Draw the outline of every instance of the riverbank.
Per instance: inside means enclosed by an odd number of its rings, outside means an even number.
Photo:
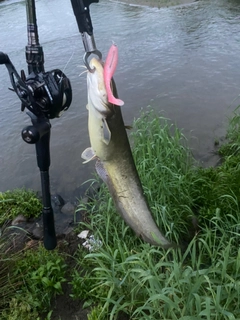
[[[238,288],[234,285],[236,281],[240,281],[239,265],[239,236],[240,214],[239,181],[240,143],[239,139],[240,115],[236,109],[228,131],[228,143],[220,146],[220,141],[215,143],[216,152],[222,156],[222,163],[216,168],[201,168],[194,160],[183,133],[166,119],[149,109],[141,114],[141,117],[134,122],[134,129],[131,134],[131,140],[134,146],[133,155],[154,218],[169,240],[179,244],[183,250],[175,251],[166,251],[143,242],[127,227],[116,210],[105,185],[95,185],[77,205],[77,209],[71,204],[58,197],[53,200],[58,245],[56,250],[50,252],[44,249],[41,243],[42,235],[30,231],[22,233],[24,239],[23,246],[19,248],[20,238],[24,226],[16,221],[9,226],[10,216],[6,217],[0,238],[0,319],[85,320],[104,320],[113,318],[118,320],[145,319],[147,314],[151,319],[166,319],[195,318],[204,313],[210,318],[209,303],[214,306],[218,319],[226,320],[230,317],[240,319],[239,299]],[[6,201],[6,197],[1,197],[0,204],[7,202],[8,208],[3,211],[16,214],[12,201]],[[62,221],[63,232],[58,233],[58,224],[61,215],[67,218]],[[38,230],[42,231],[41,220],[34,220]],[[29,201],[24,198],[21,202],[23,212]],[[221,285],[221,294],[216,301],[211,298],[218,294]],[[221,313],[224,308],[228,317],[223,317]],[[22,193],[17,193],[17,199],[23,198]],[[195,287],[196,296],[191,294]]]
[[[120,2],[125,3],[131,5],[136,5],[154,7],[160,8],[165,7],[176,6],[178,5],[189,4],[197,1],[195,0],[118,0],[115,2]]]

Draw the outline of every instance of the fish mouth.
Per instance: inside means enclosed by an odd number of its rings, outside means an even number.
[[[110,105],[108,102],[106,89],[104,81],[103,70],[103,65],[101,61],[95,58],[92,58],[89,64],[91,69],[93,70],[92,72],[88,72],[87,75],[88,98],[88,100],[97,111],[104,115],[110,111]]]

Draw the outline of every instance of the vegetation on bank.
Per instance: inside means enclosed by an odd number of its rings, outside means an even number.
[[[97,245],[89,252],[81,246],[76,253],[76,266],[71,273],[72,298],[86,301],[84,307],[90,307],[91,311],[87,320],[118,319],[124,315],[133,320],[161,319],[170,320],[220,320],[240,318],[240,218],[239,210],[240,198],[239,194],[240,186],[240,115],[237,109],[228,129],[228,143],[219,149],[224,161],[219,167],[203,169],[194,160],[184,135],[166,119],[157,115],[153,110],[146,110],[135,122],[131,137],[136,165],[152,212],[158,224],[168,238],[180,244],[182,249],[166,251],[143,242],[125,224],[115,209],[106,187],[102,185],[89,204],[80,203],[78,210],[89,212],[88,222],[80,223],[77,230],[90,229]],[[62,293],[62,285],[65,281],[67,267],[62,256],[56,251],[47,252],[41,246],[10,255],[0,239],[0,318],[4,320],[39,319],[42,311],[49,311],[47,319],[51,319],[50,302],[52,296]]]
[[[65,279],[66,265],[64,259],[57,251],[47,251],[40,245],[32,249],[27,248],[20,252],[15,252],[6,247],[3,240],[0,238],[0,320],[40,320],[40,313],[49,312],[46,320],[51,318],[51,299],[55,296],[63,293],[62,288],[62,284],[67,280]]]
[[[40,320],[40,313],[50,311],[51,299],[58,294],[62,294],[62,283],[66,281],[65,276],[66,266],[64,258],[57,251],[51,252],[46,251],[41,244],[33,248],[27,247],[19,252],[15,250],[14,243],[18,244],[19,238],[14,230],[19,230],[18,227],[8,226],[15,217],[22,215],[27,218],[37,217],[41,214],[42,208],[41,200],[34,191],[22,189],[16,189],[16,190],[0,193],[0,320],[31,320],[33,319]],[[51,311],[48,316],[50,320]],[[11,233],[8,233],[10,227]]]
[[[5,223],[12,220],[18,216],[18,215],[22,215],[27,218],[40,216],[42,209],[42,205],[40,200],[36,193],[30,190],[20,189],[16,189],[12,191],[7,191],[3,193],[0,193],[0,227]]]
[[[79,269],[88,271],[83,275],[75,269],[72,280],[73,297],[85,300],[85,304],[92,307],[92,312],[89,316],[90,320],[115,319],[123,313],[136,320],[157,319],[186,320],[208,319],[240,319],[240,249],[239,245],[240,235],[239,192],[240,188],[240,156],[238,152],[224,157],[223,164],[216,168],[204,169],[196,165],[182,133],[165,119],[157,117],[153,111],[146,111],[134,124],[135,129],[131,136],[134,145],[133,150],[136,163],[151,210],[158,224],[165,232],[167,237],[184,246],[185,250],[163,250],[145,243],[136,237],[119,216],[114,207],[106,187],[102,186],[96,198],[92,200],[90,223],[80,227],[92,230],[95,238],[101,240],[102,247],[87,254],[83,250],[79,250]],[[232,128],[237,138],[238,124]],[[231,139],[229,146],[238,143],[235,139]],[[83,204],[80,209],[85,209]]]

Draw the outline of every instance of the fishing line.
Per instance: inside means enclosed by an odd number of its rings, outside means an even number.
[[[48,4],[49,4],[49,1],[44,1],[46,5],[46,7],[47,7],[49,11],[52,15],[57,21],[57,23],[59,19],[52,9],[51,10]]]
[[[49,6],[49,1],[44,1],[44,3],[48,10],[54,18],[56,21],[57,24],[59,22],[59,18],[55,12],[53,10],[51,6]],[[75,41],[73,41],[73,51],[69,59],[63,68],[62,72],[63,74],[66,69],[68,65],[71,61],[75,53],[76,47]],[[71,36],[57,39],[54,41],[56,42],[63,40],[65,40],[73,37],[72,34]],[[71,7],[69,2],[69,9],[71,12]],[[46,40],[45,43],[47,43]],[[53,41],[48,41],[51,42]],[[62,80],[62,77],[61,78]]]
[[[85,70],[79,74],[79,77],[84,74],[88,72],[87,67],[83,65],[81,65],[77,67],[83,67],[87,70]]]
[[[65,71],[65,70],[72,59],[74,55],[75,51],[75,49],[74,49],[70,57],[65,65],[63,69],[62,74],[63,76],[63,74]],[[62,81],[62,76],[61,79]]]

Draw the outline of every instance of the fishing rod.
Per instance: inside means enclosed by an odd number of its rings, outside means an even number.
[[[90,67],[88,61],[89,56],[92,54],[96,54],[99,58],[100,60],[102,59],[102,55],[101,53],[96,47],[95,41],[93,33],[93,28],[91,20],[89,7],[91,3],[97,3],[100,1],[98,0],[71,0],[72,7],[74,12],[79,30],[82,36],[83,46],[84,44],[85,53],[83,57],[83,60],[86,66],[90,72],[93,71]]]
[[[32,125],[25,127],[22,131],[22,137],[24,141],[30,144],[35,144],[37,163],[40,171],[43,209],[42,207],[44,245],[47,250],[53,250],[57,244],[54,221],[54,215],[51,200],[49,171],[50,163],[50,141],[51,125],[50,120],[59,117],[61,113],[69,108],[72,100],[72,92],[70,80],[66,76],[61,70],[57,69],[45,72],[44,67],[44,54],[43,49],[39,42],[35,3],[35,0],[26,0],[27,28],[28,43],[25,49],[26,61],[28,69],[28,75],[26,76],[24,70],[21,70],[21,75],[19,75],[7,54],[0,52],[0,64],[5,64],[8,70],[12,86],[11,90],[15,91],[21,102],[21,111],[29,110],[26,112],[31,119]]]

